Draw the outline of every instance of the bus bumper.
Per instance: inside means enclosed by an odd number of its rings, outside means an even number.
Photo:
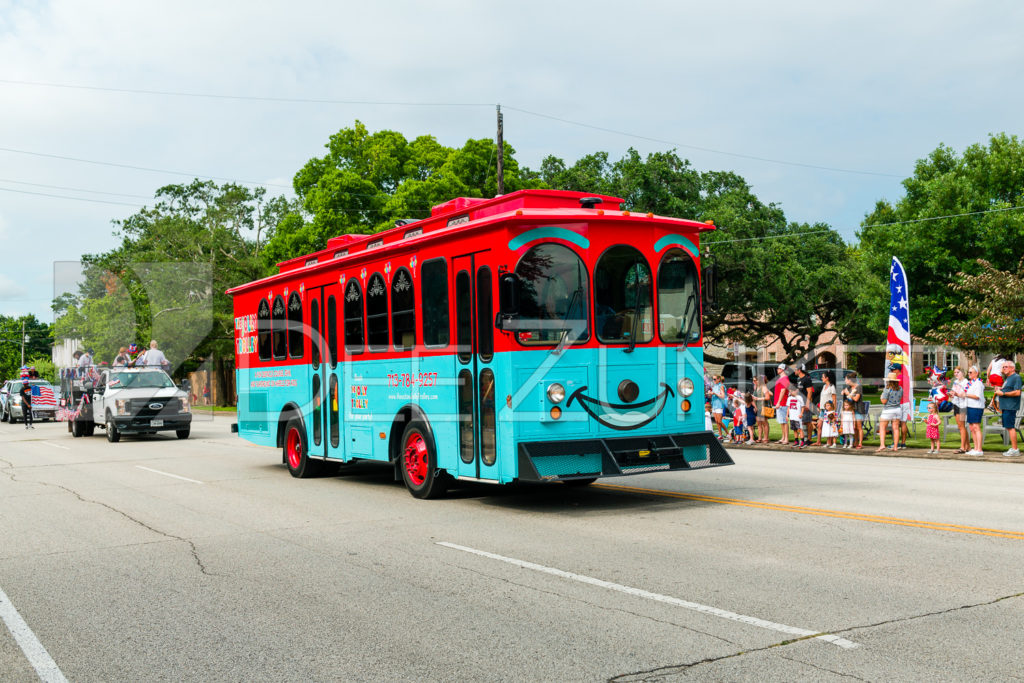
[[[527,442],[518,444],[519,481],[542,482],[599,477],[622,476],[660,471],[703,469],[734,464],[730,455],[711,431],[696,433],[541,442]]]

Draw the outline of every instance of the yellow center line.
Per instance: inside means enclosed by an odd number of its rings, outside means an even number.
[[[876,515],[790,505],[678,492],[610,484],[597,484],[594,488],[621,492],[642,494],[704,502],[708,502],[809,515],[848,519],[852,520],[969,534],[980,535],[1019,540],[1024,540],[1024,532],[1004,530]]]

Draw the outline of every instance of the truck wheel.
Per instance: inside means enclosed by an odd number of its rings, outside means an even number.
[[[306,437],[302,422],[299,418],[292,418],[286,423],[284,445],[284,459],[290,474],[297,478],[309,478],[320,472],[321,462],[310,460],[307,453]]]
[[[76,438],[82,437],[84,434],[84,425],[79,419],[75,419],[70,422],[70,427],[73,437]]]
[[[190,434],[190,426],[185,428],[176,430],[176,435],[178,439],[188,439]]]
[[[83,426],[84,436],[89,437],[93,437],[95,430],[95,422],[90,422]]]
[[[0,410],[0,422],[8,422],[9,420],[8,414],[7,414],[6,410]]]
[[[436,498],[444,495],[448,485],[448,476],[437,468],[436,450],[428,431],[422,422],[414,420],[408,424],[402,436],[401,447],[398,456],[400,460],[399,464],[406,487],[414,497],[422,499]]]
[[[119,442],[121,435],[115,424],[111,414],[109,412],[106,417],[106,435],[108,442],[114,443]]]

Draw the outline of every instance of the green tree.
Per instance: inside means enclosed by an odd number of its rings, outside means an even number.
[[[253,190],[237,185],[195,180],[191,184],[162,186],[156,193],[157,203],[115,223],[122,245],[108,253],[83,256],[85,278],[77,294],[56,300],[53,308],[62,312],[56,323],[57,332],[64,338],[81,338],[96,351],[97,360],[112,360],[119,347],[134,341],[147,346],[150,339],[157,339],[167,356],[184,372],[201,360],[212,359],[223,379],[225,359],[233,357],[233,310],[231,298],[224,293],[227,288],[271,274],[260,252],[281,224],[300,210],[296,202],[279,197],[267,199],[262,188]],[[226,385],[218,394],[227,398]]]
[[[52,325],[40,322],[33,314],[17,317],[0,315],[0,382],[17,377],[22,360],[23,329],[28,341],[24,341],[24,356],[27,365],[31,357],[50,357],[53,340]]]
[[[701,245],[710,255],[718,276],[718,305],[704,310],[705,339],[716,344],[739,342],[752,346],[781,341],[788,361],[803,356],[820,336],[832,328],[844,337],[859,330],[857,301],[863,262],[830,226],[789,223],[780,207],[760,201],[743,178],[732,172],[715,171],[699,172],[673,151],[652,153],[645,158],[631,148],[622,159],[611,163],[606,152],[587,155],[570,167],[554,156],[543,160],[540,174],[543,181],[554,188],[609,194],[623,198],[622,208],[715,223],[720,229],[702,234]],[[725,358],[707,357],[721,363]]]
[[[977,274],[960,273],[951,288],[961,297],[954,307],[956,315],[953,321],[943,324],[929,335],[933,343],[957,346],[963,349],[977,351],[996,351],[1007,357],[1024,352],[1024,258],[1022,258],[1015,272],[998,270],[983,259],[976,262],[981,271]]]
[[[303,211],[290,213],[279,225],[264,254],[265,261],[270,264],[324,248],[329,238],[345,233],[369,233],[392,227],[396,219],[429,217],[431,207],[458,196],[491,197],[497,192],[496,166],[497,156],[496,142],[490,139],[470,139],[460,148],[444,147],[433,136],[420,136],[410,142],[399,132],[384,130],[371,133],[360,120],[352,127],[343,129],[331,136],[325,156],[311,159],[294,177],[293,185]],[[505,142],[503,153],[505,188],[507,192],[543,185],[533,172],[520,170],[511,146]]]
[[[1000,271],[1016,267],[1024,240],[1024,211],[1013,209],[1024,205],[1024,144],[1016,137],[1003,133],[990,136],[987,145],[973,144],[960,155],[943,144],[916,163],[913,176],[903,181],[905,195],[894,203],[882,199],[866,217],[858,234],[866,271],[872,279],[864,289],[866,324],[877,330],[886,329],[887,309],[879,301],[888,301],[887,279],[892,255],[899,257],[907,272],[910,292],[911,331],[920,336],[957,321],[957,306],[964,294],[955,287],[961,274],[976,275],[982,272],[979,258]]]

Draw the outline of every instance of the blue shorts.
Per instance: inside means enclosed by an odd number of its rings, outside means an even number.
[[[1002,411],[1001,415],[1003,428],[1007,430],[1012,430],[1015,426],[1017,409],[1008,409]]]
[[[966,422],[969,424],[981,424],[984,408],[973,408],[969,407],[965,410],[967,415]]]

